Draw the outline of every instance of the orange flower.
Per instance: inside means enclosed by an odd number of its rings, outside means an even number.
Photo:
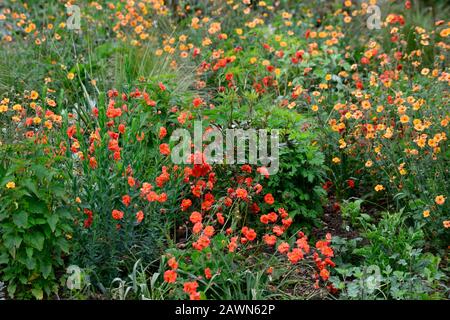
[[[169,267],[173,270],[176,270],[178,268],[178,264],[175,258],[173,257],[169,259],[167,263]]]
[[[288,252],[290,247],[288,243],[287,242],[283,242],[278,246],[277,250],[282,254],[286,253]]]
[[[201,222],[198,222],[194,224],[193,229],[193,233],[196,234],[200,233],[203,228],[203,226]]]
[[[175,271],[171,270],[166,270],[164,274],[164,281],[166,281],[168,283],[175,283],[177,277],[177,273]]]
[[[195,224],[196,223],[200,222],[202,221],[202,217],[201,213],[197,212],[198,211],[194,211],[191,215],[190,217],[190,221]]]
[[[320,276],[324,281],[328,280],[330,274],[328,270],[324,268],[320,271]]]
[[[214,235],[214,231],[215,231],[213,226],[209,226],[205,227],[204,231],[203,231],[206,236],[211,237]]]
[[[287,254],[287,256],[290,262],[293,264],[297,263],[298,261],[303,259],[303,254],[302,250],[298,248],[294,248],[292,251]]]
[[[266,244],[270,246],[272,246],[276,244],[277,238],[277,237],[273,235],[269,235],[267,234],[263,236],[263,239]]]
[[[130,187],[134,187],[135,185],[135,179],[131,176],[129,176],[127,180]]]
[[[435,200],[436,204],[441,205],[443,205],[445,202],[446,198],[442,195],[437,195],[439,196],[436,196]]]

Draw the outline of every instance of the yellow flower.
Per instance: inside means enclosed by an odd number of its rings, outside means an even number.
[[[22,106],[19,104],[17,104],[13,106],[13,110],[16,111],[21,111],[22,110]]]
[[[319,111],[317,110],[319,109],[317,105],[314,105],[310,108],[315,112]]]
[[[402,115],[400,119],[400,122],[403,123],[408,123],[409,121],[409,117],[406,115]]]
[[[424,76],[429,74],[430,70],[428,68],[424,68],[421,70],[421,74],[424,75]]]
[[[30,95],[30,99],[35,100],[39,97],[39,95],[36,91],[32,90],[34,91],[31,91]]]
[[[423,217],[425,218],[429,217],[430,213],[430,211],[428,210],[424,210],[423,213]]]
[[[15,182],[11,181],[7,183],[6,186],[7,189],[14,189],[16,187]]]
[[[372,160],[367,160],[365,164],[366,167],[368,168],[372,167],[373,163]]]
[[[337,164],[341,162],[341,159],[337,157],[334,157],[332,160],[333,163]]]
[[[75,75],[74,73],[70,72],[67,74],[67,79],[72,80],[74,79]]]
[[[436,196],[435,200],[436,204],[441,205],[443,205],[445,202],[446,198],[442,195],[437,195],[439,196]]]
[[[376,185],[374,189],[375,189],[375,191],[379,192],[385,189],[383,185],[379,184],[377,185]]]

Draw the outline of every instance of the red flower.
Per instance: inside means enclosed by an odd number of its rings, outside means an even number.
[[[166,143],[164,143],[160,145],[159,150],[160,148],[160,153],[163,155],[169,155],[170,153],[170,149],[168,144]]]
[[[191,294],[195,293],[198,287],[198,283],[195,281],[191,282],[185,282],[184,285],[183,291],[189,294]]]
[[[186,211],[192,204],[192,201],[189,199],[183,199],[181,205],[181,209],[182,211]]]
[[[112,211],[112,215],[113,219],[117,220],[121,220],[123,218],[124,214],[122,211],[116,210],[115,209]]]
[[[249,240],[249,241],[253,241],[256,237],[257,236],[256,232],[252,229],[250,229],[247,227],[243,227],[242,230],[243,235],[244,233],[245,238]]]
[[[144,215],[143,211],[138,211],[136,214],[136,218],[138,223],[139,223],[144,219]]]
[[[244,200],[248,199],[247,198],[248,193],[247,190],[246,190],[242,188],[238,188],[237,190],[236,188],[236,196],[241,199]]]
[[[210,268],[205,268],[204,272],[205,274],[206,279],[211,279],[212,276]]]
[[[159,138],[162,139],[167,135],[167,129],[164,127],[160,127],[159,132]]]
[[[350,188],[354,188],[355,184],[354,180],[350,179],[348,181],[347,179],[347,184],[349,187]]]
[[[278,217],[278,215],[274,212],[270,212],[267,216],[269,221],[273,223],[277,221]]]
[[[128,195],[124,195],[122,198],[122,203],[127,207],[129,206],[131,201],[131,197]]]
[[[201,300],[200,294],[199,292],[195,292],[191,294],[190,295],[190,300]]]
[[[217,213],[216,216],[217,216],[217,220],[219,224],[223,225],[225,221],[222,213]]]
[[[193,104],[195,108],[197,108],[203,104],[204,103],[203,99],[199,98],[194,98],[193,100]]]
[[[274,203],[274,199],[271,193],[269,193],[265,195],[264,200],[267,204],[272,205]]]
[[[89,162],[90,167],[93,169],[95,169],[97,166],[97,162],[95,158],[94,157],[90,157]]]
[[[269,219],[268,215],[261,215],[260,218],[260,222],[264,224],[268,224],[269,223]]]
[[[166,281],[168,283],[175,283],[177,277],[177,273],[175,271],[171,270],[166,270],[164,274],[164,281]]]
[[[227,73],[225,77],[227,81],[231,81],[233,78],[233,74],[231,73]]]
[[[84,208],[84,213],[88,216],[84,221],[84,228],[88,228],[92,225],[93,219],[93,214],[91,210],[85,209]]]

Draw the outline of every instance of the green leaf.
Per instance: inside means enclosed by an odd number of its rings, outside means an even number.
[[[43,234],[37,231],[32,231],[29,233],[25,234],[24,239],[26,243],[39,251],[41,251],[43,248],[44,241],[45,239]]]
[[[35,288],[34,287],[31,291],[31,292],[33,295],[37,300],[42,300],[43,298],[43,290],[39,287]]]
[[[22,239],[19,235],[8,233],[10,234],[6,234],[3,236],[4,242],[5,247],[9,249],[16,248],[18,248],[20,245],[22,241]]]
[[[52,266],[50,262],[48,261],[41,261],[40,266],[40,270],[45,280],[46,279],[47,279],[50,274],[52,270]]]
[[[0,255],[0,265],[4,264],[8,264],[9,258],[7,252],[2,252]]]
[[[27,226],[28,222],[28,213],[21,211],[22,212],[14,213],[13,216],[13,222],[19,227],[24,228]]]
[[[16,284],[12,282],[9,283],[11,284],[9,284],[7,289],[8,293],[8,295],[12,298],[14,298],[14,294],[16,290]]]
[[[21,184],[26,187],[29,191],[33,192],[39,199],[41,196],[37,189],[36,185],[29,179],[23,180]]]
[[[52,214],[47,220],[48,223],[53,233],[54,232],[55,232],[57,221],[58,223],[59,218],[57,214]]]
[[[29,211],[33,213],[44,213],[47,209],[46,204],[42,201],[37,200],[33,199],[30,199],[28,202],[29,207]]]

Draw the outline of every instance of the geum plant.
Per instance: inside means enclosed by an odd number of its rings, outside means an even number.
[[[198,282],[201,278],[222,279],[220,275],[222,268],[226,277],[225,265],[213,264],[224,259],[230,262],[236,253],[238,265],[249,259],[255,254],[267,250],[279,260],[284,256],[294,265],[305,257],[310,256],[318,268],[315,278],[326,282],[329,276],[328,266],[332,266],[333,250],[329,247],[330,235],[326,240],[318,242],[315,250],[311,250],[305,234],[294,232],[290,238],[287,232],[293,220],[282,206],[276,205],[273,195],[263,191],[269,177],[265,168],[248,165],[209,164],[202,153],[191,154],[186,164],[176,165],[170,162],[171,146],[169,142],[169,133],[178,127],[190,128],[195,110],[201,106],[195,97],[190,103],[179,101],[183,107],[169,107],[170,91],[164,84],[150,85],[144,90],[137,89],[129,93],[120,93],[115,90],[109,90],[106,108],[92,109],[92,129],[82,127],[74,118],[67,130],[69,149],[76,158],[73,172],[79,176],[77,185],[79,214],[76,239],[84,247],[78,248],[78,256],[74,255],[73,261],[85,267],[103,262],[104,266],[96,271],[102,282],[124,274],[113,269],[121,264],[130,272],[138,254],[143,262],[149,264],[163,253],[170,267],[159,280],[171,284],[177,282],[178,271],[189,289],[185,290],[191,298],[199,298]],[[264,263],[258,271],[266,276],[272,272],[271,266]],[[217,293],[212,297],[219,298],[220,286],[209,283]],[[154,247],[154,252],[142,252]],[[179,292],[172,298],[182,298]],[[169,248],[163,251],[162,243]]]

